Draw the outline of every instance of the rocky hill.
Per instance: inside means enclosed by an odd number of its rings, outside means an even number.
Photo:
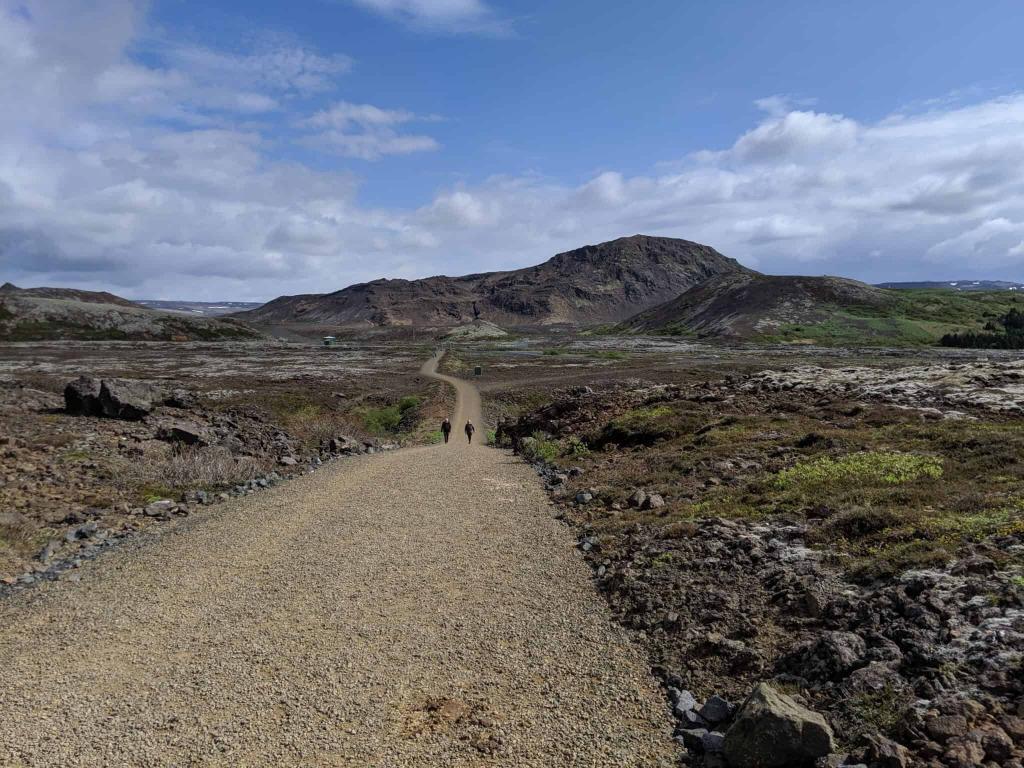
[[[141,305],[108,292],[96,292],[67,288],[43,287],[29,288],[20,288],[9,282],[5,282],[0,288],[0,299],[25,298],[52,299],[74,301],[92,304],[101,304],[142,309]]]
[[[253,311],[235,315],[246,320],[264,324],[304,323],[344,327],[389,326],[450,327],[481,319],[505,327],[568,325],[591,325],[616,322],[668,300],[718,274],[751,274],[747,269],[707,246],[685,240],[637,235],[562,253],[537,266],[511,271],[475,274],[459,277],[439,276],[416,280],[385,279],[354,285],[333,293],[280,297]]]
[[[106,340],[206,340],[258,338],[261,334],[237,320],[193,317],[150,309],[110,293],[61,288],[20,288],[6,282],[0,289],[0,341],[27,341],[49,339]]]
[[[719,276],[692,288],[672,300],[631,318],[623,327],[638,331],[673,330],[711,336],[755,337],[774,333],[781,327],[796,324],[806,325],[827,320],[837,307],[864,307],[883,312],[897,302],[888,292],[856,281],[834,277],[772,276],[749,273]]]
[[[719,275],[694,287],[670,301],[627,320],[619,327],[627,332],[660,333],[774,342],[794,342],[851,345],[900,345],[937,343],[944,333],[981,329],[987,321],[1012,307],[1022,298],[1012,291],[888,290],[839,277],[773,276],[749,273]]]

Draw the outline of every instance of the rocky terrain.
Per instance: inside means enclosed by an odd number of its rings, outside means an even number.
[[[429,442],[447,402],[445,391],[407,369],[420,353],[393,348],[387,356],[368,349],[301,347],[282,345],[146,344],[120,350],[115,344],[8,346],[0,373],[0,578],[9,590],[56,577],[113,544],[170,518],[187,515],[197,507],[268,488],[292,476],[308,472],[331,459],[389,449],[402,442]]]
[[[618,617],[647,647],[677,717],[677,739],[687,747],[689,764],[711,766],[837,765],[956,767],[1021,765],[1024,747],[1024,456],[1014,383],[1020,364],[977,363],[879,371],[858,367],[706,376],[678,384],[633,381],[583,386],[546,395],[501,391],[505,412],[518,396],[526,408],[499,426],[497,437],[536,463],[565,520],[575,527],[595,580]],[[767,722],[774,723],[772,750],[762,738]],[[762,726],[751,730],[751,709],[762,714]],[[749,758],[760,743],[760,759]]]
[[[839,396],[893,404],[912,409],[920,413],[947,418],[976,418],[969,414],[977,409],[995,413],[1024,415],[1024,361],[1019,360],[993,361],[936,364],[908,366],[887,370],[861,366],[834,368],[824,368],[817,366],[796,366],[785,370],[760,372],[746,380],[743,385],[747,390],[780,392],[791,391],[828,396]]]
[[[349,327],[398,326],[437,327],[461,326],[479,319],[507,328],[528,326],[587,325],[616,322],[674,297],[694,285],[721,273],[748,273],[744,267],[707,246],[683,240],[636,235],[559,254],[540,265],[519,270],[452,277],[439,276],[417,280],[378,280],[345,288],[335,293],[280,297],[251,312],[241,313],[235,316],[261,325],[297,323]]]
[[[93,292],[62,288],[39,288],[23,289],[6,282],[0,289],[0,341],[19,341],[51,339],[108,340],[242,340],[259,338],[262,334],[243,323],[229,318],[216,319],[151,309],[106,292]]]
[[[665,339],[597,337],[474,338],[465,328],[445,358],[445,371],[478,381],[496,431],[479,437],[512,447],[533,464],[615,618],[643,648],[671,709],[685,765],[726,768],[840,766],[957,768],[1022,766],[1024,735],[1024,364],[1010,356],[951,350],[875,351],[712,345]],[[448,391],[415,371],[430,349],[418,345],[244,343],[49,343],[3,345],[0,384],[0,592],[31,594],[37,581],[76,580],[86,560],[144,532],[235,496],[252,495],[339,457],[438,439],[433,428],[452,407]]]

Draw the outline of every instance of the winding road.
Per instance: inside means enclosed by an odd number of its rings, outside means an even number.
[[[470,383],[437,374],[435,357],[422,370],[453,385],[458,393],[452,443],[339,461],[270,490],[210,508],[82,567],[81,582],[55,581],[0,603],[0,766],[669,766],[675,761],[669,713],[641,653],[612,620],[566,527],[554,520],[551,506],[532,469],[506,452],[466,443],[460,427],[468,417],[482,428],[479,394]]]

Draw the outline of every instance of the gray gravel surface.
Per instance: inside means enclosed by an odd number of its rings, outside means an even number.
[[[452,443],[344,461],[261,494],[232,501],[172,527],[152,540],[102,557],[80,570],[81,582],[60,581],[14,596],[0,607],[0,766],[668,766],[675,759],[668,710],[640,652],[611,620],[567,529],[558,523],[532,470],[505,452],[466,443],[460,427],[468,416],[481,426],[478,395],[470,385],[448,379],[460,392]]]

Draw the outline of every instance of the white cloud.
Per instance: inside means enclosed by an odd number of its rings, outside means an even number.
[[[291,43],[259,44],[246,53],[215,51],[161,41],[157,58],[133,56],[144,19],[130,0],[48,0],[23,6],[0,0],[0,103],[19,107],[0,111],[0,279],[29,284],[72,284],[120,291],[133,297],[267,298],[278,294],[330,290],[378,276],[411,277],[530,265],[565,249],[640,231],[699,240],[766,272],[827,272],[871,279],[997,277],[1020,280],[1024,255],[1024,95],[1009,95],[966,106],[946,105],[869,123],[771,100],[759,122],[726,146],[693,153],[635,176],[607,167],[572,185],[539,175],[499,176],[444,188],[411,209],[360,205],[356,178],[343,171],[325,172],[280,157],[293,137],[348,157],[371,158],[438,148],[436,140],[409,127],[436,119],[405,110],[339,101],[302,119],[294,117],[311,93],[323,94],[348,67],[345,57],[327,56]],[[277,111],[287,134],[272,134],[254,117]]]
[[[511,31],[511,23],[497,15],[490,6],[480,0],[349,0],[354,4],[376,13],[389,17],[418,28],[445,32],[497,35],[508,35]]]
[[[265,41],[254,52],[232,53],[191,45],[167,44],[163,51],[165,58],[174,65],[193,74],[202,81],[292,94],[308,94],[331,90],[337,77],[348,72],[352,66],[351,58],[343,55],[326,56],[299,46]]]
[[[432,117],[420,117],[407,111],[383,109],[372,105],[340,102],[327,109],[319,111],[302,123],[308,127],[321,130],[304,138],[302,142],[309,146],[344,156],[366,160],[376,160],[386,155],[402,155],[416,152],[437,150],[440,146],[434,138],[424,135],[399,133],[395,127],[408,122],[436,119]]]
[[[857,144],[859,128],[855,122],[839,115],[832,115],[809,112],[794,111],[775,115],[741,137],[728,154],[738,162],[752,162],[775,163],[789,160],[798,161],[828,153],[848,151]]]

